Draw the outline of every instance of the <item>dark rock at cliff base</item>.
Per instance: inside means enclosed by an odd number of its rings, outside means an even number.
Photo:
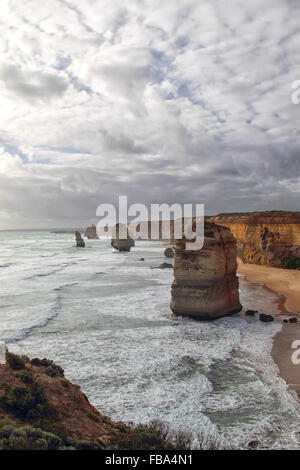
[[[85,247],[85,243],[81,236],[80,232],[76,231],[75,234],[76,242],[76,246],[79,247]]]
[[[164,252],[164,256],[168,258],[174,258],[174,253],[172,248],[171,247],[167,247],[169,248],[166,248]]]
[[[167,269],[171,268],[169,269],[173,268],[173,265],[168,263],[162,263],[162,264],[156,267],[152,268],[153,269]]]
[[[261,313],[259,319],[260,317],[260,321],[265,322],[273,322],[274,320],[273,316],[267,314]]]
[[[288,322],[289,320],[289,323],[297,323],[297,321],[298,321],[296,317],[293,317],[289,318]]]
[[[247,310],[245,313],[245,315],[249,316],[253,316],[257,313],[258,313],[257,311],[253,310]]]
[[[259,445],[259,441],[255,440],[253,440],[249,442],[247,446],[250,449],[256,449]]]

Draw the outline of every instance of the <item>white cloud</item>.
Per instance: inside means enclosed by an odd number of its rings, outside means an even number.
[[[119,193],[128,194],[133,202],[205,202],[208,212],[269,209],[298,209],[299,187],[298,182],[300,133],[298,127],[300,107],[291,104],[291,82],[300,78],[299,21],[300,5],[292,0],[251,1],[233,0],[225,4],[219,0],[137,1],[79,0],[26,0],[1,0],[0,5],[0,90],[1,102],[0,125],[0,210],[3,215],[0,226],[61,225],[84,222],[95,214],[97,203],[115,201]]]

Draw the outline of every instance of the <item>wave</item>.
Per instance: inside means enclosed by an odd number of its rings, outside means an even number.
[[[62,271],[70,266],[78,264],[79,263],[76,261],[71,262],[67,263],[63,263],[60,265],[53,265],[52,267],[60,266],[58,268],[44,273],[34,274],[23,279],[28,280],[30,280],[42,277],[47,277]]]
[[[38,328],[43,328],[47,326],[51,321],[59,315],[61,309],[62,297],[60,293],[63,289],[68,287],[72,287],[78,284],[76,281],[72,283],[63,285],[53,290],[57,292],[57,296],[53,306],[50,310],[50,312],[44,319],[39,322],[28,327],[22,328],[16,336],[3,338],[1,339],[4,343],[9,344],[16,343],[23,340],[30,335],[32,331]]]

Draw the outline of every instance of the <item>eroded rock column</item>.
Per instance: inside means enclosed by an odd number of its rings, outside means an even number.
[[[130,236],[128,232],[128,228],[124,225],[122,224],[116,224],[116,237],[111,239],[111,244],[113,248],[119,251],[130,251],[131,247],[135,245],[134,241]]]
[[[204,245],[201,250],[185,250],[185,240],[178,240],[174,245],[174,281],[171,288],[171,308],[174,314],[182,316],[188,316],[203,320],[215,319],[233,313],[240,311],[242,307],[239,300],[238,281],[236,274],[237,265],[236,256],[236,241],[229,228],[216,225],[212,223],[205,223],[205,234]]]

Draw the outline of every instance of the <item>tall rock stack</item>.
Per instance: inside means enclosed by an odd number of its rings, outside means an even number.
[[[128,232],[128,228],[124,225],[122,227],[125,234],[125,238],[123,238],[122,230],[120,230],[121,228],[121,224],[117,223],[119,224],[116,224],[116,237],[111,239],[111,244],[113,248],[119,251],[130,251],[131,247],[135,245],[134,241],[130,236]]]
[[[238,281],[236,274],[237,265],[236,256],[236,241],[229,228],[206,222],[204,228],[204,247],[199,250],[186,250],[185,245],[186,239],[177,240],[174,245],[174,281],[171,288],[171,308],[174,314],[182,316],[187,316],[202,320],[210,320],[225,316],[240,311],[242,307],[239,300]]]

